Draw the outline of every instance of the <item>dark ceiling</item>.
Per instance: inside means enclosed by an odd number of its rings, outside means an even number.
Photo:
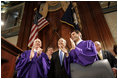
[[[99,1],[101,7],[103,11],[104,14],[106,11],[106,10],[110,12],[111,11],[117,11],[117,1]],[[1,11],[5,10],[9,8],[24,2],[26,1],[1,1]],[[46,1],[41,1],[44,2]],[[111,10],[108,10],[109,9]],[[105,10],[105,11],[104,12],[104,10]]]

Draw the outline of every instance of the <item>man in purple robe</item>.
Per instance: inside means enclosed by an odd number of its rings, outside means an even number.
[[[53,53],[51,61],[51,66],[50,70],[48,74],[48,77],[55,78],[66,78],[70,77],[70,68],[69,57],[68,59],[69,55],[66,48],[66,40],[65,40],[62,38],[61,37],[58,41],[58,44],[59,50]]]
[[[47,70],[49,67],[49,60],[46,54],[42,52],[41,46],[42,46],[41,40],[37,38],[38,39],[34,40],[33,46],[31,50],[27,50],[23,53],[22,53],[16,62],[16,66],[17,76],[19,78],[46,78],[47,76],[48,70]]]
[[[91,40],[85,40],[87,41],[82,40],[82,36],[80,31],[76,30],[72,32],[71,35],[70,42],[71,40],[71,46],[72,46],[71,50],[69,54],[70,62],[72,63],[76,63],[80,64],[84,66],[91,64],[98,60],[97,56],[97,52],[94,44]]]

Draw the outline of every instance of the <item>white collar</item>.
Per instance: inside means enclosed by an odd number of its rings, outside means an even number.
[[[63,54],[64,52],[60,49],[59,48],[59,53],[62,51]]]
[[[97,53],[102,54],[102,50],[101,50]]]
[[[98,51],[102,54],[102,50]]]
[[[99,51],[102,53],[102,50]]]
[[[80,39],[76,44],[77,45],[82,41],[84,40]]]
[[[34,52],[37,52],[36,48],[35,50],[34,48]]]

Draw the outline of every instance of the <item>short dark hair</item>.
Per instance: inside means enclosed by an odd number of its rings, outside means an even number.
[[[117,56],[117,45],[114,45],[113,48],[113,50]]]
[[[81,33],[79,30],[74,30],[70,33],[74,32],[78,34]],[[80,37],[82,38],[82,33]]]
[[[51,48],[54,49],[54,48],[50,46],[46,48],[45,52],[49,51],[47,50]]]
[[[47,48],[47,50],[51,48],[54,48],[50,46],[50,47]]]
[[[77,30],[74,30],[70,33],[74,32],[78,33],[77,34],[81,31]]]

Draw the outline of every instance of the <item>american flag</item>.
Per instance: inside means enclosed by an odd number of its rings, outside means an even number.
[[[47,25],[49,24],[47,20],[39,13],[38,12],[37,10],[36,12],[33,25],[32,26],[29,39],[28,43],[28,47],[32,47],[33,46],[33,42],[38,36],[38,32],[42,29]]]

